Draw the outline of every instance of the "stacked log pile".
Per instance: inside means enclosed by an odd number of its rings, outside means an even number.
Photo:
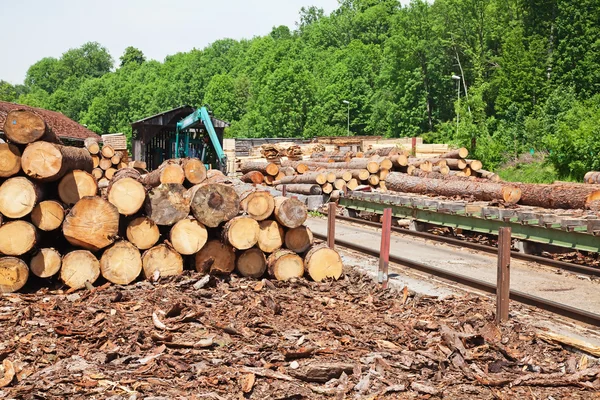
[[[145,174],[134,168],[123,167],[115,172],[104,189],[93,174],[95,143],[87,142],[85,148],[69,147],[46,139],[50,137],[43,120],[35,114],[20,114],[7,118],[19,122],[5,129],[9,142],[0,146],[0,293],[18,291],[31,279],[59,277],[62,282],[73,290],[91,286],[100,277],[115,284],[129,284],[142,275],[149,279],[181,274],[186,266],[211,274],[229,274],[236,270],[240,275],[258,278],[266,273],[277,279],[299,278],[306,275],[317,281],[327,278],[339,278],[343,272],[341,258],[334,250],[314,244],[310,230],[303,224],[307,217],[306,207],[296,199],[279,197],[238,180],[230,181],[218,172],[207,171],[199,159],[168,160],[156,170]]]
[[[126,151],[116,151],[109,145],[100,146],[94,138],[89,138],[84,141],[84,146],[90,154],[93,164],[92,175],[101,186],[108,184],[118,170],[128,167],[128,155]]]

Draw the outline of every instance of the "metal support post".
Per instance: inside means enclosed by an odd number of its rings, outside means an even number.
[[[511,238],[511,227],[502,227],[499,229],[498,242],[498,263],[497,272],[496,303],[496,323],[499,324],[508,320],[509,314],[510,279]]]
[[[391,232],[391,228],[392,212],[391,208],[386,208],[383,213],[382,226],[381,241],[379,265],[378,276],[378,282],[382,284],[383,289],[388,289],[389,274],[388,276],[389,258],[390,248]]]
[[[335,227],[336,207],[336,203],[331,201],[328,205],[328,221],[327,240],[327,244],[329,248],[334,249],[335,247]]]
[[[286,197],[287,193],[286,185],[284,184],[282,188],[282,196],[285,197]]]

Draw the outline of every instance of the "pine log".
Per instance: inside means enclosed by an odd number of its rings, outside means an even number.
[[[3,129],[6,136],[10,142],[18,144],[28,144],[40,140],[53,141],[51,142],[60,143],[60,139],[57,138],[47,126],[43,118],[33,111],[23,110],[12,110],[7,113]]]
[[[337,190],[343,190],[346,186],[346,181],[342,179],[337,179],[333,184],[334,188]]]
[[[233,247],[218,240],[209,240],[206,244],[195,256],[195,267],[198,272],[206,274],[217,275],[229,275],[235,268],[235,252]]]
[[[257,244],[259,236],[260,227],[257,221],[247,216],[239,216],[230,220],[224,225],[222,233],[224,242],[239,250],[245,250],[250,248]]]
[[[333,185],[329,183],[327,183],[321,186],[323,194],[328,194],[332,193],[333,189]]]
[[[63,257],[60,273],[60,277],[63,282],[72,289],[80,289],[86,287],[86,282],[93,284],[98,278],[100,274],[100,264],[96,257],[89,251],[85,250],[77,250],[69,253]]]
[[[402,150],[399,148],[394,146],[392,147],[387,147],[375,149],[367,150],[369,151],[364,152],[364,157],[370,157],[375,155],[378,156],[384,156],[389,157],[400,154]]]
[[[190,202],[186,194],[187,190],[180,184],[161,184],[160,186],[150,189],[147,194],[145,204],[145,208],[146,216],[153,220],[157,225],[170,226],[187,217],[190,211]]]
[[[122,153],[119,151],[115,151],[115,153],[111,158],[111,162],[114,166],[118,166],[120,163],[122,159]]]
[[[14,177],[6,180],[0,187],[0,213],[9,218],[21,218],[31,213],[37,203],[43,199],[44,193],[41,186],[24,177]]]
[[[110,145],[103,145],[101,152],[102,156],[105,158],[110,159],[115,155],[115,151],[113,147]]]
[[[156,273],[160,278],[161,277],[180,275],[183,273],[183,257],[171,247],[165,244],[161,244],[151,248],[143,253],[142,258],[143,271],[146,279],[153,279]]]
[[[340,278],[343,272],[343,264],[340,256],[338,252],[324,245],[322,245],[311,248],[306,255],[304,262],[305,269],[311,278],[316,282],[320,282],[328,278],[333,278],[336,280]]]
[[[390,172],[390,170],[385,169],[381,169],[378,174],[378,176],[380,181],[385,181]]]
[[[462,170],[468,166],[467,162],[465,160],[461,159],[446,159],[446,165],[452,170]]]
[[[95,137],[89,137],[84,140],[84,146],[88,151],[91,155],[98,155],[100,151],[100,147]]]
[[[320,172],[313,172],[307,173],[301,175],[291,176],[287,176],[280,180],[275,182],[276,185],[283,184],[317,184],[322,185],[327,182],[327,174]]]
[[[240,205],[243,211],[248,214],[248,216],[258,221],[264,220],[270,217],[274,210],[275,205],[273,196],[268,192],[260,190],[248,190],[244,191],[242,189],[239,195],[240,201]]]
[[[241,181],[247,183],[260,184],[264,182],[264,175],[259,171],[251,171],[243,175],[240,179]]]
[[[143,205],[146,197],[146,192],[144,186],[139,182],[140,178],[140,174],[135,169],[129,168],[125,168],[118,171],[110,182],[107,188],[107,198],[110,203],[117,207],[120,214],[127,216],[137,213]]]
[[[101,158],[99,161],[99,165],[98,165],[101,170],[106,171],[111,168],[112,168],[112,163],[110,159],[108,158]]]
[[[176,223],[170,230],[170,243],[177,252],[183,255],[191,255],[197,253],[206,244],[208,237],[208,233],[205,227],[198,221],[190,217],[188,217]]]
[[[266,259],[264,253],[260,249],[256,248],[252,248],[242,252],[239,257],[236,264],[236,268],[239,274],[245,277],[258,279],[262,277],[266,271]]]
[[[598,177],[600,177],[600,173],[596,171],[588,171],[584,176],[584,183],[590,184],[594,184],[598,183]]]
[[[76,203],[65,218],[62,228],[64,236],[72,245],[81,247],[87,250],[96,251],[103,249],[113,243],[118,232],[119,222],[119,214],[117,208],[113,205],[100,197],[85,197]]]
[[[488,171],[480,169],[481,170],[477,171],[481,178],[487,179],[494,182],[498,182],[502,180],[501,179],[500,176],[495,173]]]
[[[380,180],[378,176],[376,175],[371,175],[368,180],[368,183],[372,186],[377,186],[379,184]]]
[[[105,172],[104,176],[109,180],[112,180],[114,176],[117,171],[117,169],[115,168],[108,168]]]
[[[31,221],[37,228],[43,231],[52,231],[59,228],[62,224],[65,216],[65,211],[63,207],[59,202],[51,200],[39,202],[31,213]]]
[[[191,200],[191,209],[193,214],[197,220],[206,226],[212,228],[216,227],[223,222],[230,220],[238,214],[240,207],[240,200],[234,188],[221,184],[201,184],[202,186],[197,189]]]
[[[359,182],[358,180],[353,178],[348,183],[347,181],[346,187],[350,190],[354,190],[359,186]]]
[[[269,256],[267,260],[267,264],[269,275],[280,281],[285,281],[296,278],[301,278],[304,274],[304,266],[302,258],[292,251],[284,249],[278,249]]]
[[[369,178],[370,174],[368,170],[364,169],[359,169],[361,170],[351,170],[352,176],[353,178],[358,180],[361,181],[365,181]]]
[[[24,151],[21,160],[22,169],[30,177],[41,181],[48,182],[59,180],[68,172],[74,170],[82,170],[87,172],[91,172],[93,168],[93,163],[89,152],[85,149],[73,147],[63,146],[47,142],[35,142],[28,145]]]
[[[433,163],[427,160],[425,160],[423,161],[418,163],[418,166],[419,169],[426,172],[432,172],[433,168]],[[413,166],[417,166],[417,165],[413,165]]]
[[[380,181],[378,186],[380,190],[384,192],[387,191],[387,186],[385,181]]]
[[[107,188],[110,182],[106,177],[102,177],[102,178],[98,180],[98,185],[99,189],[103,189]]]
[[[147,169],[147,165],[146,162],[142,161],[131,161],[128,163],[128,167],[140,170],[145,170]]]
[[[12,293],[21,289],[27,282],[29,275],[29,269],[24,261],[15,257],[0,257],[0,293]]]
[[[20,172],[21,168],[21,153],[17,146],[12,144],[4,143],[0,143],[0,178],[7,178],[15,175]]]
[[[200,159],[196,158],[188,158],[182,160],[182,165],[184,173],[186,179],[190,184],[195,185],[201,183],[205,181],[207,177],[207,172],[206,168],[204,164]]]
[[[477,172],[481,170],[482,168],[482,162],[478,160],[465,160],[469,165],[470,169]]]
[[[105,279],[115,284],[124,285],[130,284],[139,276],[142,269],[142,261],[139,249],[128,241],[123,240],[117,242],[109,248],[105,250],[100,260],[100,272]]]
[[[211,169],[207,171],[207,178],[205,182],[203,183],[224,183],[229,181],[228,177],[224,175],[222,171],[215,169]]]
[[[279,171],[279,167],[275,164],[267,161],[246,161],[242,163],[240,168],[241,172],[245,174],[251,171],[258,171],[265,175],[269,175],[274,177],[278,175]]]
[[[183,184],[185,180],[185,174],[183,169],[180,165],[173,163],[168,163],[162,165],[157,169],[141,177],[141,181],[145,186],[150,187],[156,187],[162,184]]]
[[[117,167],[118,170],[126,168],[128,168],[128,163],[122,161],[122,162],[119,163]]]
[[[344,162],[322,163],[310,161],[303,161],[309,168],[313,168],[322,167],[328,169],[367,169],[371,173],[377,173],[382,165],[388,166],[390,167],[385,169],[390,169],[392,166],[390,159],[381,157],[376,157],[372,158],[360,158],[362,159],[355,158],[348,162]]]
[[[100,157],[97,155],[91,155],[93,166],[94,169],[100,169],[99,167],[100,161]]]
[[[58,251],[52,248],[42,248],[32,257],[29,265],[32,273],[36,276],[42,278],[48,278],[53,276],[60,271],[62,263],[62,256]]]
[[[405,154],[397,154],[399,155],[394,155],[390,157],[391,162],[392,160],[393,167],[398,168],[408,166],[409,160],[408,161],[408,156]]]
[[[293,176],[297,174],[294,168],[290,167],[281,167],[279,172],[284,174],[284,176]]]
[[[299,194],[310,195],[320,195],[323,193],[320,185],[316,184],[287,184],[285,186],[287,192]],[[275,190],[282,191],[284,185],[277,185]]]
[[[425,194],[452,197],[456,196],[465,197],[472,197],[478,200],[484,201],[501,200],[507,203],[516,204],[521,197],[521,190],[515,185],[506,185],[490,182],[469,182],[454,180],[445,180],[413,177],[403,173],[391,172],[387,178],[386,183],[388,189],[400,192]]]
[[[306,220],[308,216],[306,205],[297,199],[293,198],[279,197],[275,197],[275,205],[274,214],[277,221],[282,225],[288,228],[295,228],[302,225]]]
[[[519,204],[531,206],[555,209],[583,209],[588,208],[600,200],[600,190],[597,185],[574,184],[533,184],[515,183],[511,182],[510,185],[513,185],[521,190],[521,197]]]
[[[447,159],[464,159],[468,156],[469,152],[466,148],[463,147],[458,149],[452,150],[448,152],[441,155],[440,158]]]
[[[91,173],[94,178],[98,181],[104,176],[104,172],[102,169],[98,168],[94,168]]]
[[[297,253],[303,253],[309,249],[313,244],[313,240],[314,242],[312,231],[308,227],[304,226],[299,226],[299,227],[288,230],[285,235],[285,247],[288,249]]]
[[[58,195],[62,202],[68,205],[72,205],[78,202],[82,197],[93,196],[97,195],[98,189],[97,183],[93,175],[87,172],[79,170],[75,170],[67,173],[60,181],[58,187]]]
[[[264,179],[264,183],[269,186],[271,186],[275,184],[276,182],[275,177],[269,175],[265,175]]]
[[[468,177],[472,176],[473,172],[470,167],[467,167],[462,170],[463,174]]]
[[[283,246],[285,234],[283,229],[276,221],[270,220],[266,220],[259,223],[259,229],[258,240],[257,245],[259,249],[266,253],[271,253],[276,250]]]
[[[128,224],[126,232],[127,239],[139,249],[142,250],[146,250],[154,246],[158,242],[160,235],[159,228],[151,219],[142,216],[133,220]]]

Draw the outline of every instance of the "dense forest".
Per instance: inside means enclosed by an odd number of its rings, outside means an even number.
[[[129,132],[132,121],[184,104],[199,106],[208,103],[216,116],[231,122],[228,134],[233,137],[309,137],[347,134],[347,107],[342,101],[349,100],[350,132],[356,135],[380,135],[389,137],[422,136],[428,141],[450,142],[469,147],[490,169],[529,151],[546,155],[546,160],[561,177],[579,178],[589,169],[600,169],[600,25],[600,8],[596,0],[437,0],[429,2],[416,0],[404,7],[396,0],[339,0],[339,7],[328,16],[319,7],[302,8],[294,31],[285,26],[274,27],[269,35],[246,40],[221,39],[205,48],[169,56],[162,62],[148,61],[140,50],[129,46],[116,64],[109,53],[99,43],[88,43],[64,53],[60,58],[44,58],[30,67],[22,86],[0,81],[0,99],[57,110],[100,133]]]

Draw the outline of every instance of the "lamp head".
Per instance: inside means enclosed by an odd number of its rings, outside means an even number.
[[[456,75],[452,75],[452,79],[455,80],[461,80],[461,77]]]
[[[341,101],[345,104],[350,104],[350,102],[346,100]]]

